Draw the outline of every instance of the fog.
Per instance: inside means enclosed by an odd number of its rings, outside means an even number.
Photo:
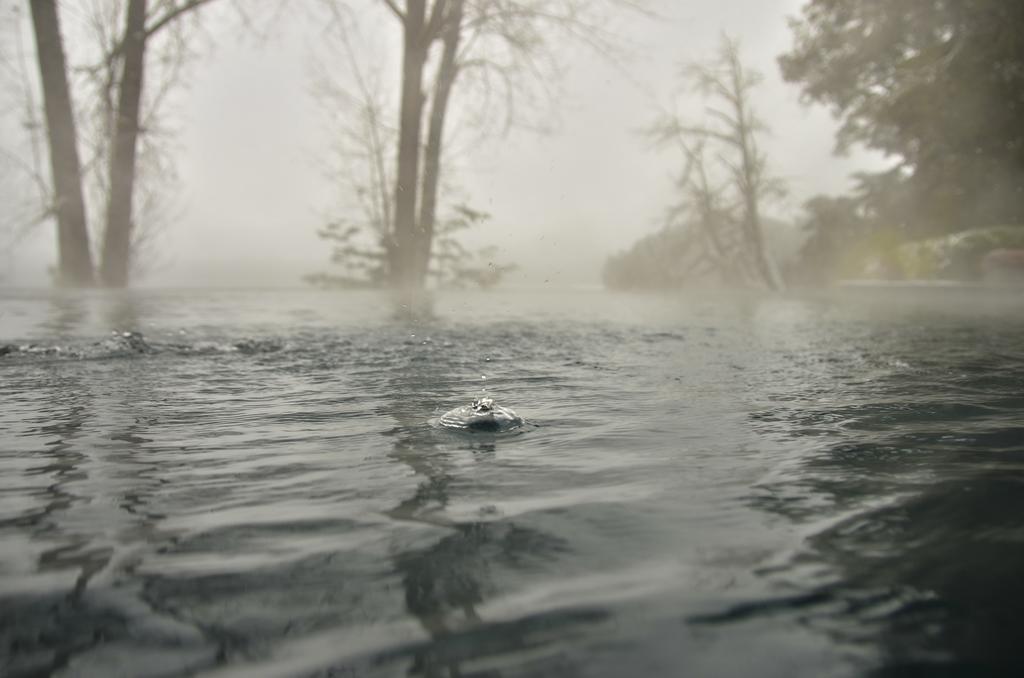
[[[0,0],[0,675],[165,678],[192,676],[522,677],[526,676],[1024,676],[1018,626],[1024,590],[1020,516],[1024,514],[1024,40],[1024,3],[999,0],[887,2],[852,0]]]
[[[764,207],[765,213],[791,220],[811,195],[847,191],[850,171],[883,167],[881,155],[857,148],[844,158],[834,154],[836,124],[824,107],[801,105],[799,89],[782,81],[776,59],[792,42],[785,18],[796,13],[802,3],[732,0],[728,2],[664,2],[651,5],[658,17],[612,11],[610,21],[627,58],[603,58],[585,44],[567,42],[558,49],[562,74],[547,131],[517,129],[485,137],[449,126],[453,154],[445,170],[472,206],[490,213],[491,219],[464,235],[467,245],[497,245],[499,258],[518,267],[504,281],[512,285],[597,285],[605,258],[662,227],[666,207],[673,199],[672,173],[679,171],[679,158],[658,150],[640,133],[680,88],[677,76],[680,64],[712,54],[723,30],[739,39],[745,61],[766,75],[753,103],[772,131],[761,143],[775,174],[788,182],[788,196]],[[142,262],[136,286],[299,286],[303,275],[328,268],[330,246],[315,235],[333,209],[336,214],[344,188],[324,174],[324,154],[336,133],[314,96],[315,75],[331,57],[319,44],[330,39],[323,27],[325,12],[321,6],[306,2],[302,11],[241,30],[236,10],[229,6],[204,9],[198,59],[188,67],[187,86],[174,94],[167,127],[174,130],[169,143],[181,182],[172,188],[173,214]],[[48,285],[47,268],[54,264],[55,241],[51,222],[39,224],[4,253],[7,285]],[[359,23],[387,62],[385,83],[398,90],[397,30],[381,4],[355,3]],[[72,44],[86,32],[81,14],[68,10],[64,27],[72,61],[77,56]],[[691,95],[681,100],[685,110],[700,114],[702,103]],[[349,77],[344,62],[327,66],[340,80]],[[25,45],[31,46],[30,27],[22,16]],[[6,125],[4,136],[23,133],[14,125]]]

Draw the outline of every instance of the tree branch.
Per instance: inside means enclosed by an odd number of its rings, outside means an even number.
[[[154,22],[146,28],[146,38],[148,39],[179,17],[184,14],[200,7],[212,0],[188,0],[184,4],[177,6],[171,8],[159,19]],[[117,50],[120,51],[121,47],[120,45]]]
[[[167,10],[163,16],[156,20],[146,28],[145,35],[146,41],[182,15],[193,10],[198,9],[212,0],[187,0],[184,4],[175,6]],[[124,49],[125,43],[123,36],[112,48],[107,54],[105,58],[106,63],[110,64],[120,57]]]
[[[390,9],[399,20],[404,23],[406,19],[405,15],[393,0],[382,0],[386,6]]]
[[[737,145],[737,140],[731,135],[704,127],[680,125],[676,128],[676,132],[681,135],[685,135],[702,138],[713,138],[730,145]]]
[[[446,18],[446,10],[447,0],[435,0],[431,13],[424,30],[424,36],[425,42],[429,44],[437,37]]]

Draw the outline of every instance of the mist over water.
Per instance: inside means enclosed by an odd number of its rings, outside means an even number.
[[[151,292],[124,295],[3,293],[3,409],[0,418],[1,665],[4,675],[446,675],[529,676],[716,675],[1009,675],[1021,668],[1014,624],[1021,599],[1019,534],[1024,321],[1018,296],[948,298],[826,294],[792,298],[734,295],[687,300],[583,293],[466,293],[437,296],[429,312],[411,314],[382,293]],[[437,428],[430,420],[485,393],[528,419],[530,426],[503,434],[469,434]]]
[[[787,677],[1024,676],[1019,644],[1024,572],[1024,118],[1024,4],[1007,2],[568,0],[319,0],[312,2],[129,0],[0,0],[0,660],[0,677],[339,676],[453,678],[694,676]]]
[[[785,215],[796,211],[807,196],[847,189],[851,171],[887,164],[861,148],[837,159],[832,153],[835,124],[825,110],[801,107],[797,90],[784,84],[773,61],[791,39],[785,20],[799,9],[799,2],[765,3],[742,0],[729,3],[651,2],[659,20],[628,12],[607,12],[621,44],[623,58],[608,60],[584,46],[563,39],[556,47],[560,76],[549,84],[558,94],[552,102],[519,101],[515,106],[538,124],[484,135],[466,114],[449,125],[451,152],[446,159],[446,202],[468,202],[492,216],[486,224],[463,235],[468,245],[497,245],[502,259],[519,267],[507,277],[515,285],[598,284],[603,259],[662,227],[665,208],[676,196],[677,158],[655,151],[640,133],[660,107],[669,106],[679,64],[712,53],[723,28],[743,40],[746,57],[768,77],[755,102],[774,132],[762,140],[781,176],[792,184],[792,195],[771,209]],[[324,29],[330,17],[326,3],[311,3],[266,25],[273,8],[249,8],[248,26],[230,2],[211,2],[184,35],[195,56],[182,83],[171,89],[155,139],[173,164],[147,176],[164,202],[161,212],[138,219],[154,242],[140,252],[133,283],[150,287],[299,286],[303,276],[329,266],[330,248],[315,233],[334,217],[360,218],[347,175],[325,172],[332,156],[343,155],[343,124],[359,115],[341,102],[326,103],[316,98],[324,70],[340,89],[354,90],[349,65],[331,48],[338,38]],[[352,1],[367,71],[379,66],[382,93],[396,115],[400,52],[390,14],[379,0]],[[17,223],[19,239],[4,237],[0,281],[11,286],[44,286],[53,281],[46,270],[55,264],[56,237],[49,222],[27,229]],[[68,10],[63,26],[71,66],[91,67],[98,58],[87,16]],[[21,118],[0,118],[2,147],[30,159]],[[14,171],[0,183],[0,194],[13,205],[35,201],[34,186]],[[101,238],[103,198],[96,198],[93,239]],[[456,102],[458,109],[473,109],[480,97],[474,89]],[[7,106],[20,111],[22,94],[12,85]],[[81,107],[89,107],[94,91],[76,91]],[[682,105],[697,116],[704,107],[691,97]],[[163,72],[154,67],[150,84],[157,90],[163,83]],[[22,25],[24,46],[31,58],[30,26]]]

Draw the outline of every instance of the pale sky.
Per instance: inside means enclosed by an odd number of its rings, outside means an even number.
[[[658,20],[635,16],[617,20],[616,28],[634,56],[613,64],[580,45],[565,44],[562,55],[564,96],[556,129],[543,135],[517,129],[505,137],[462,144],[454,176],[469,204],[492,213],[492,218],[467,239],[473,243],[499,245],[501,259],[521,266],[510,283],[597,283],[603,259],[660,227],[659,217],[672,199],[671,172],[680,164],[677,155],[656,152],[638,132],[655,116],[654,104],[667,105],[677,87],[675,74],[681,61],[708,58],[724,29],[741,40],[745,60],[767,76],[754,103],[774,132],[762,142],[775,173],[789,181],[791,197],[766,211],[784,217],[797,216],[799,205],[812,194],[847,190],[849,172],[881,165],[878,157],[862,152],[840,159],[833,155],[835,124],[825,109],[801,106],[796,88],[783,83],[774,58],[791,44],[785,16],[797,13],[801,0],[665,0],[654,5],[662,15]],[[324,38],[314,22],[280,20],[266,41],[240,35],[230,15],[209,15],[203,60],[191,68],[191,83],[176,99],[176,154],[183,185],[177,200],[179,217],[160,238],[160,261],[141,283],[148,285],[242,284],[295,285],[305,273],[328,269],[329,247],[315,236],[325,210],[338,203],[337,191],[318,166],[329,141],[329,127],[311,98],[313,62],[325,62],[315,45]],[[3,257],[9,283],[40,285],[54,256],[52,226],[23,239],[15,252]],[[383,32],[378,43],[386,46],[396,28],[384,9],[364,0],[368,30]],[[691,98],[681,105],[699,112],[701,103]]]

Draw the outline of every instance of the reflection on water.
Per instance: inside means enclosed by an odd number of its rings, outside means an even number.
[[[137,332],[145,330],[140,319],[139,310],[140,304],[133,293],[126,291],[112,299],[103,311],[103,320],[113,331],[124,332]]]
[[[957,307],[933,301],[858,298],[678,300],[587,295],[444,295],[415,310],[373,293],[153,293],[3,296],[0,371],[5,390],[0,420],[0,673],[7,675],[374,675],[467,676],[778,675],[1013,675],[1022,668],[1015,646],[1024,552],[1020,549],[1024,470],[1022,303],[1011,298]],[[485,391],[539,425],[517,435],[480,436],[431,427],[438,414],[478,395]],[[145,333],[143,349],[114,331]]]
[[[144,305],[133,292],[127,291],[110,292],[89,300],[87,292],[68,290],[57,290],[37,302],[48,306],[46,317],[38,326],[47,339],[65,338],[77,336],[92,323],[91,313],[96,313],[100,324],[112,331],[139,331],[143,325],[139,315],[140,307]]]
[[[763,485],[753,504],[799,523],[817,524],[797,561],[825,571],[820,584],[798,598],[805,621],[827,627],[853,641],[878,643],[886,663],[876,674],[983,675],[989,671],[1011,672],[1020,662],[1016,641],[1002,630],[1014,625],[1024,588],[1017,574],[1024,566],[1024,550],[1013,547],[1020,539],[1024,450],[1024,428],[1014,416],[1024,405],[1024,369],[1018,344],[989,324],[941,326],[904,327],[898,343],[888,347],[882,366],[872,354],[821,357],[822,386],[789,394],[786,405],[753,415],[755,424],[766,433],[798,445],[812,437],[813,446]],[[739,615],[774,614],[773,605],[737,609],[715,621],[734,620]],[[934,340],[936,331],[958,339],[945,345]],[[790,564],[781,575],[807,572]],[[807,590],[807,579],[790,582]]]
[[[65,337],[73,334],[74,330],[83,324],[86,317],[86,309],[76,295],[54,294],[49,301],[50,306],[49,316],[44,324],[44,329],[56,337]]]
[[[457,520],[447,514],[450,493],[456,493],[460,480],[460,461],[464,464],[494,463],[500,438],[428,430],[424,414],[432,412],[442,400],[417,399],[418,395],[442,381],[442,375],[428,366],[415,370],[416,357],[396,359],[411,365],[395,370],[388,392],[394,395],[385,408],[378,409],[379,416],[395,418],[397,426],[383,433],[392,441],[391,459],[411,470],[417,483],[412,493],[384,513],[392,519],[442,528],[435,542],[396,552],[392,557],[394,570],[401,579],[406,612],[417,620],[432,641],[416,648],[409,670],[410,675],[437,676],[465,675],[460,665],[484,653],[497,653],[501,647],[516,649],[524,648],[521,631],[512,645],[506,628],[494,634],[478,610],[487,598],[500,590],[491,573],[502,567],[515,567],[520,561],[545,557],[545,553],[562,547],[562,541],[504,518],[494,506],[480,506],[477,513],[487,520]],[[437,320],[429,314],[401,315],[412,337],[423,324]],[[429,346],[429,342],[423,338],[418,346]],[[481,646],[484,637],[491,641]]]

